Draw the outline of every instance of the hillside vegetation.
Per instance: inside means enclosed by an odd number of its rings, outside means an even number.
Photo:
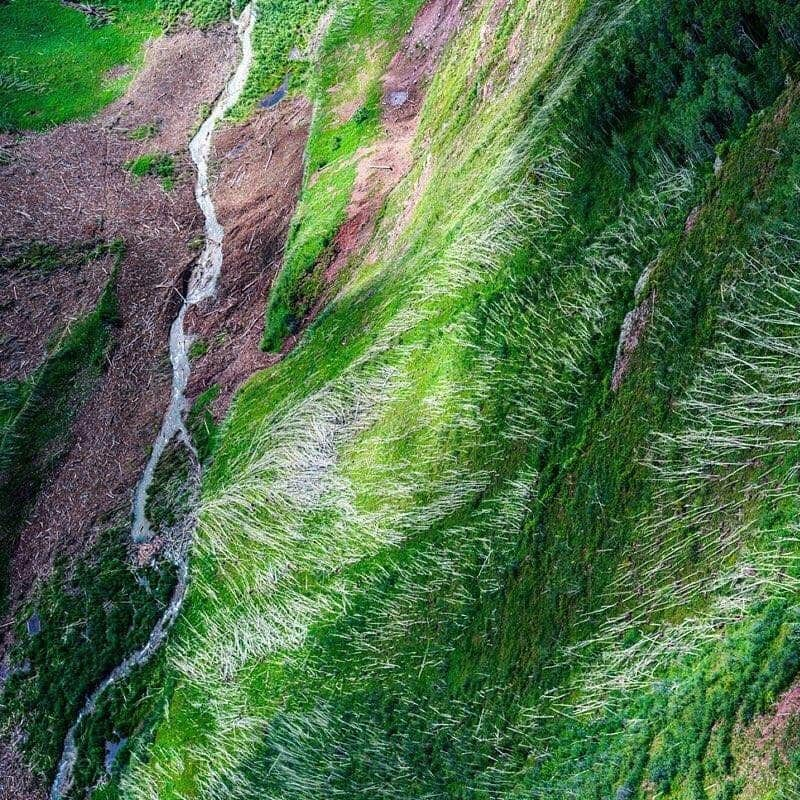
[[[218,437],[214,464],[206,475],[189,595],[166,656],[174,681],[151,746],[136,756],[121,782],[123,797],[345,798],[646,797],[715,798],[793,796],[793,740],[760,742],[759,715],[771,713],[798,670],[795,466],[798,124],[796,74],[800,17],[793,4],[749,2],[549,2],[471,3],[428,90],[411,173],[389,198],[368,257],[351,262],[349,277],[289,357],[242,388]],[[340,2],[305,89],[316,101],[304,192],[268,311],[266,343],[274,347],[287,329],[287,308],[309,296],[309,279],[348,202],[357,148],[373,136],[383,48],[396,47],[414,9],[368,0]],[[364,74],[364,111],[337,126],[328,113],[331,88]],[[635,308],[616,378],[611,382],[623,319]]]
[[[161,30],[156,12],[156,0],[123,0],[113,5],[102,3],[98,7],[110,9],[110,22],[95,18],[56,0],[11,0],[0,5],[0,24],[3,32],[0,38],[0,131],[23,129],[41,129],[93,113],[121,94],[130,76],[128,65],[136,66],[140,62],[141,43]]]
[[[445,0],[258,0],[253,73],[227,125],[255,118],[261,100],[282,85],[314,103],[300,198],[266,307],[262,347],[283,356],[242,385],[219,428],[206,408],[220,387],[207,387],[190,422],[205,466],[185,604],[160,658],[105,702],[100,719],[86,726],[79,780],[71,796],[101,800],[568,800],[789,800],[800,796],[800,484],[796,462],[800,454],[800,5],[771,0],[468,0],[429,82],[410,150],[411,168],[376,211],[374,232],[331,280],[327,272],[334,242],[354,202],[358,175],[387,141],[385,76],[419,14]],[[175,464],[149,500],[164,525],[187,510],[179,485],[186,465]],[[40,774],[50,776],[71,709],[26,749]],[[146,609],[126,626],[106,622],[109,637],[141,640],[145,617],[164,600],[166,579],[158,573]],[[168,22],[188,10],[201,26],[228,13],[194,1],[171,0],[157,13]],[[16,676],[15,714],[34,714],[48,692]],[[101,744],[114,736],[127,743],[116,765],[104,776]],[[67,656],[27,644],[48,666]],[[107,580],[127,587],[133,578],[127,567]]]

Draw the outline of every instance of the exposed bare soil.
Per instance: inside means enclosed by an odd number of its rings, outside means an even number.
[[[463,22],[464,0],[428,0],[419,13],[383,77],[382,134],[378,141],[357,153],[357,175],[346,218],[334,239],[330,260],[324,272],[325,285],[330,289],[351,259],[362,252],[373,236],[378,217],[389,195],[409,172],[414,162],[412,147],[418,128],[426,90],[447,44]],[[314,319],[329,300],[325,291],[307,316],[303,328]],[[287,339],[284,352],[296,345],[298,334]]]
[[[122,133],[131,133],[141,126],[154,125],[158,134],[141,142],[140,151],[158,150],[172,152],[186,150],[191,133],[207,114],[202,104],[212,104],[222,89],[236,57],[237,49],[236,36],[232,26],[224,25],[207,32],[189,28],[152,42],[148,46],[143,68],[134,79],[124,97],[105,110],[99,119],[101,123]]]
[[[228,26],[211,32],[181,32],[149,48],[146,65],[126,96],[93,122],[68,125],[6,143],[12,162],[0,167],[0,229],[4,248],[18,248],[34,240],[65,247],[91,239],[124,239],[127,248],[117,281],[122,324],[105,376],[78,416],[73,430],[74,446],[42,490],[24,528],[10,567],[12,608],[37,578],[47,573],[56,553],[80,553],[94,519],[128,502],[166,402],[171,380],[167,354],[168,329],[179,303],[184,276],[194,257],[187,244],[201,232],[202,221],[193,196],[193,175],[184,152],[200,105],[215,100],[237,55]],[[41,357],[48,334],[92,306],[107,280],[109,264],[104,262],[78,270],[58,270],[52,274],[4,275],[0,279],[0,303],[17,336],[12,349],[3,347],[3,375],[28,372]],[[149,150],[174,150],[180,175],[176,188],[168,194],[154,178],[135,179],[122,167],[129,159]],[[154,120],[156,109],[161,131],[149,141],[133,141],[127,134],[134,127]],[[196,69],[204,78],[193,78]]]
[[[71,322],[83,316],[95,307],[104,286],[111,276],[115,261],[111,255],[106,254],[83,263],[70,266],[60,266],[50,271],[23,269],[0,268],[0,380],[24,379],[43,361],[49,341],[68,328]],[[7,256],[14,251],[14,246],[10,244],[6,251]]]
[[[17,730],[6,741],[0,740],[0,799],[5,800],[41,800],[46,797],[46,789],[37,778],[30,773],[24,766],[18,748],[18,742],[21,732]]]
[[[791,726],[797,735],[797,724],[800,719],[800,683],[795,683],[785,691],[778,701],[773,714],[765,716],[759,720],[758,724],[761,734],[759,744],[762,749],[768,748],[773,751],[777,746],[786,756],[784,739]]]
[[[647,329],[651,320],[656,299],[655,290],[635,308],[626,314],[621,329],[615,361],[612,374],[611,387],[613,391],[617,391],[620,387],[631,366],[634,353]]]
[[[225,229],[223,268],[215,301],[192,308],[187,318],[187,330],[210,346],[208,352],[193,363],[188,395],[194,397],[215,382],[222,388],[214,407],[218,417],[224,412],[234,391],[248,376],[277,360],[259,350],[265,311],[270,286],[280,266],[288,226],[294,212],[303,173],[303,156],[311,115],[311,105],[304,98],[294,98],[259,113],[244,125],[229,126],[220,130],[215,139],[215,167],[218,176],[213,187],[214,200],[219,220]]]
[[[776,762],[789,763],[789,756],[797,746],[800,733],[800,684],[796,680],[781,696],[771,710],[755,718],[749,725],[737,724],[734,745],[737,757],[737,777],[742,780],[745,787],[742,796],[748,798],[762,797],[774,778],[774,766]]]

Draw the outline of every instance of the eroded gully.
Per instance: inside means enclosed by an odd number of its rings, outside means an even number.
[[[255,10],[250,3],[233,22],[237,27],[241,50],[241,58],[236,70],[229,80],[210,113],[190,143],[190,153],[196,169],[195,198],[204,216],[205,242],[203,251],[192,273],[186,296],[170,330],[169,348],[173,374],[170,402],[143,474],[135,490],[132,513],[132,537],[135,542],[148,542],[153,535],[146,513],[147,494],[152,484],[156,467],[166,447],[173,439],[178,438],[188,452],[196,473],[199,473],[199,463],[184,421],[188,405],[185,394],[190,372],[189,351],[192,341],[183,328],[186,314],[190,307],[214,296],[223,261],[222,245],[224,230],[217,218],[209,186],[209,159],[213,133],[216,125],[239,100],[253,61],[252,34],[255,21]],[[110,686],[126,678],[134,668],[147,663],[163,642],[179,612],[185,596],[187,584],[188,541],[184,541],[171,549],[169,556],[175,564],[177,575],[176,585],[167,607],[152,630],[145,645],[127,657],[89,695],[66,737],[62,754],[50,794],[51,800],[61,800],[71,785],[77,754],[76,733],[82,722],[94,713],[99,699]]]

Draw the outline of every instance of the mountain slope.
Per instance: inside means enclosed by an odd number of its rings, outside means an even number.
[[[312,111],[298,200],[280,260],[273,240],[262,250],[269,297],[248,295],[247,229],[231,238],[231,302],[264,312],[263,331],[252,331],[269,355],[247,355],[222,379],[223,349],[197,370],[193,392],[215,392],[260,366],[209,423],[186,600],[160,657],[103,707],[126,752],[104,779],[99,768],[70,796],[155,798],[348,798],[790,798],[798,795],[797,678],[800,667],[797,466],[800,150],[800,11],[795,4],[764,0],[634,1],[558,0],[262,2],[257,7],[255,67],[228,124],[228,136],[271,120],[265,173],[287,134],[281,126]],[[268,218],[271,230],[282,239],[286,220]],[[208,342],[216,322],[196,320]]]
[[[131,796],[333,797],[726,796],[753,790],[751,767],[732,753],[753,735],[747,725],[786,689],[795,670],[791,477],[792,380],[781,357],[793,336],[794,90],[784,88],[797,30],[794,9],[665,3],[575,7],[496,4],[469,8],[428,90],[409,176],[390,197],[373,244],[350,264],[351,275],[290,357],[243,388],[222,431],[215,463],[205,482],[190,596],[171,649],[177,685],[156,739],[122,783]],[[309,159],[304,198],[350,168],[347,153],[330,166]],[[335,41],[371,54],[364,11],[347,16]],[[633,330],[619,390],[611,388],[620,325],[635,304]],[[289,243],[321,221],[310,198]],[[341,61],[341,50],[322,51],[321,89]],[[308,148],[312,155],[330,134],[317,121]],[[723,141],[722,168],[714,175],[715,146]],[[782,781],[781,759],[764,780]],[[345,122],[333,134],[345,142]]]

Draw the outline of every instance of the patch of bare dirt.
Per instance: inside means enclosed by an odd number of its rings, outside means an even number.
[[[428,154],[419,176],[405,201],[401,210],[388,237],[388,246],[393,246],[408,226],[423,194],[426,190],[433,175],[433,158]],[[376,263],[379,257],[375,243],[367,259],[371,263]]]
[[[481,99],[485,102],[495,98],[498,94],[508,92],[523,76],[532,62],[542,57],[543,53],[550,52],[556,44],[555,34],[548,31],[551,26],[550,12],[543,4],[529,3],[526,9],[521,13],[507,41],[503,58],[495,57],[495,63],[490,66],[497,35],[508,14],[512,9],[512,0],[484,0],[484,6],[489,8],[479,33],[478,50],[471,72],[471,80],[477,80],[480,70],[490,68],[483,76],[483,83],[480,87]]]
[[[757,726],[760,732],[759,746],[763,749],[769,749],[773,751],[775,747],[780,747],[785,744],[787,734],[791,728],[793,733],[797,735],[797,724],[800,720],[800,683],[795,683],[785,691],[778,701],[774,712],[759,719]]]
[[[120,64],[108,70],[104,76],[104,81],[107,83],[111,83],[115,81],[128,76],[131,71],[131,67],[126,64]]]
[[[23,379],[30,375],[44,360],[49,341],[68,329],[71,323],[87,314],[95,307],[112,273],[116,258],[108,254],[100,254],[97,258],[87,259],[85,263],[58,266],[51,271],[43,271],[33,268],[0,268],[0,380]],[[87,242],[86,247],[91,248],[93,243]]]
[[[334,239],[330,260],[324,272],[325,286],[330,288],[351,258],[362,251],[372,238],[379,214],[389,195],[410,171],[413,164],[412,146],[418,127],[426,90],[446,46],[463,21],[464,0],[428,0],[419,13],[384,75],[381,122],[383,133],[377,142],[357,153],[357,175],[351,199],[347,209],[347,217]],[[305,320],[306,325],[318,314],[328,300],[323,294]],[[292,337],[287,344],[292,347],[297,337]]]
[[[486,65],[488,52],[494,41],[495,35],[507,11],[511,5],[511,0],[490,0],[491,6],[484,22],[479,32],[479,51],[475,66],[475,71]]]
[[[772,709],[756,718],[748,725],[737,724],[733,745],[737,777],[741,779],[746,787],[742,796],[749,798],[762,797],[766,786],[770,785],[774,779],[776,759],[784,764],[788,764],[790,754],[797,746],[800,733],[800,682],[796,681],[783,694]]]
[[[489,6],[488,13],[478,33],[478,51],[470,72],[471,80],[475,80],[479,72],[487,66],[490,53],[494,44],[496,34],[511,4],[511,0],[488,0],[483,4]],[[494,81],[492,77],[488,77],[481,89],[481,96],[484,101],[494,93]]]
[[[216,299],[200,308],[192,308],[187,318],[187,330],[210,345],[208,352],[193,363],[188,395],[194,397],[215,382],[222,388],[214,406],[217,417],[223,413],[237,387],[254,372],[275,362],[276,358],[260,351],[260,344],[269,289],[280,266],[288,227],[294,212],[303,174],[303,157],[311,115],[311,105],[303,98],[294,98],[258,114],[246,124],[226,127],[216,136],[214,169],[219,173],[212,190],[218,217],[225,230],[223,245],[224,262]]]
[[[18,742],[22,732],[18,730],[12,732],[6,741],[0,741],[0,800],[42,800],[46,795],[46,789],[36,777],[25,766],[18,749]]]
[[[365,92],[361,91],[358,95],[348,100],[341,103],[334,108],[334,113],[340,122],[345,123],[351,120],[355,114],[363,105],[365,98]]]
[[[202,231],[202,219],[193,196],[193,171],[184,154],[199,106],[214,101],[232,68],[236,55],[231,32],[218,30],[212,33],[182,32],[149,46],[146,65],[123,99],[92,122],[66,125],[40,135],[28,135],[5,145],[11,160],[0,167],[0,229],[5,247],[22,246],[34,240],[65,248],[90,239],[123,239],[127,247],[117,280],[121,322],[106,373],[79,413],[72,430],[73,446],[39,493],[10,564],[12,610],[36,580],[49,572],[55,554],[77,555],[88,545],[93,521],[129,502],[168,398],[171,374],[167,351],[169,327],[178,309],[185,276],[195,258],[187,244]],[[44,276],[4,276],[0,282],[0,305],[13,321],[29,318],[32,323],[16,325],[18,357],[3,351],[4,373],[29,371],[47,336],[43,315],[53,314],[52,327],[62,325],[94,303],[107,278],[108,263],[99,263],[73,273],[68,270]],[[174,191],[167,193],[156,179],[135,180],[122,165],[145,150],[175,147],[180,176]],[[162,128],[157,137],[145,142],[132,141],[127,134],[132,127],[151,122],[157,111]]]
[[[192,131],[205,115],[202,104],[212,104],[223,88],[237,53],[237,40],[232,25],[222,25],[206,31],[190,28],[148,43],[144,66],[134,79],[124,97],[112,104],[99,118],[102,123],[122,133],[131,133],[141,126],[155,125],[157,134],[140,144],[141,150],[185,151]]]
[[[692,231],[696,225],[701,213],[702,209],[700,206],[697,206],[692,209],[685,222],[684,227],[684,232],[688,233]]]
[[[630,368],[633,355],[650,323],[656,298],[654,290],[635,308],[626,314],[621,329],[611,383],[612,390],[617,392]]]

